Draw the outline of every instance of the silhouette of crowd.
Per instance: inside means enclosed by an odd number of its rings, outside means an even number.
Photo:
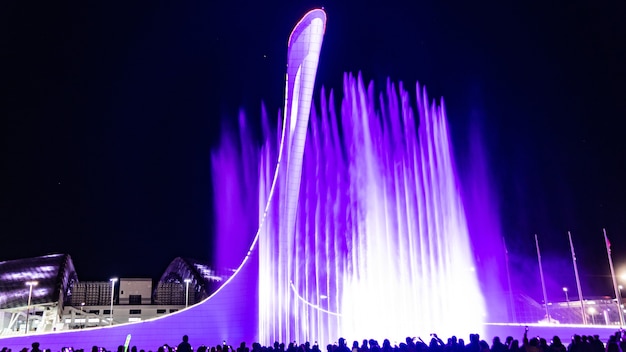
[[[481,340],[479,334],[470,334],[467,344],[463,338],[451,337],[445,342],[435,334],[431,334],[429,342],[424,341],[420,338],[407,337],[404,342],[391,344],[389,340],[385,339],[380,346],[379,341],[372,339],[353,342],[350,348],[344,338],[340,338],[337,343],[325,346],[325,352],[626,352],[626,334],[621,330],[611,335],[606,342],[601,341],[599,335],[574,335],[566,346],[557,335],[549,341],[542,337],[529,337],[527,328],[521,342],[509,335],[503,342],[499,337],[494,337],[490,345],[487,341]],[[224,342],[214,346],[198,345],[195,352],[322,352],[317,342],[298,344],[294,342],[287,344],[276,342],[270,346],[263,346],[256,342],[249,348],[244,341],[236,349]],[[165,344],[158,346],[155,350],[159,352],[193,352],[195,351],[186,334],[177,346],[172,346]],[[40,349],[39,342],[34,342],[30,349],[26,347],[22,348],[19,352],[53,352],[49,349]],[[127,351],[125,346],[118,346],[117,352],[151,352],[134,346]],[[85,352],[85,350],[68,347],[56,352]],[[111,352],[103,347],[93,346],[90,352]],[[0,352],[13,352],[10,348],[4,347]]]

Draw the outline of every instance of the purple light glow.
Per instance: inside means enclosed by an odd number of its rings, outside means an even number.
[[[444,107],[429,103],[426,93],[417,88],[417,111],[411,109],[409,95],[400,85],[399,89],[390,83],[378,100],[381,109],[376,110],[373,83],[367,89],[361,80],[347,75],[344,81],[344,99],[341,106],[341,127],[331,96],[328,104],[322,92],[321,115],[314,112],[306,142],[294,234],[281,242],[277,238],[284,224],[284,210],[293,207],[273,201],[260,242],[259,313],[271,316],[260,336],[268,343],[275,341],[335,341],[342,336],[351,339],[374,338],[393,338],[398,340],[435,331],[451,335],[481,332],[486,311],[477,278],[468,229],[451,152]],[[265,195],[271,180],[271,162],[276,159],[277,143],[267,142],[261,156],[260,204],[267,204]],[[283,199],[283,190],[279,186],[277,199]]]

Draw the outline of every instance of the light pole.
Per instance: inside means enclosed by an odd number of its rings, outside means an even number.
[[[619,314],[623,317],[624,317],[624,320],[626,320],[626,316],[625,318],[624,315],[624,307],[623,303],[622,294],[623,287],[622,285],[618,285],[619,296],[618,298]]]
[[[114,290],[115,282],[119,279],[115,278],[111,278],[110,280],[111,284],[111,295],[110,314],[110,324],[108,325],[112,325],[113,319],[113,312],[114,294]]]
[[[185,279],[184,281],[186,284],[186,290],[185,303],[185,307],[188,307],[189,303],[189,285],[191,281],[191,279]]]
[[[35,286],[39,283],[36,281],[28,281],[24,283],[26,284],[24,285],[29,286],[29,292],[27,305],[26,320],[25,334],[28,334],[28,329],[30,310],[31,300],[32,296],[33,286]]]
[[[569,313],[569,309],[570,305],[568,294],[568,289],[567,287],[563,287],[562,289],[565,295],[566,307],[566,314],[570,314]],[[568,315],[566,315],[567,318]]]
[[[592,324],[595,325],[595,315],[597,311],[595,307],[589,307],[588,311],[592,318]]]
[[[84,310],[85,302],[81,302],[81,319],[85,319],[86,321],[86,318],[84,316]],[[86,324],[87,323],[83,323],[81,326],[81,328],[84,328]]]

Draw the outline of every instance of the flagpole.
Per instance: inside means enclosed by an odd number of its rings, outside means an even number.
[[[582,292],[580,279],[578,271],[576,257],[574,248],[572,238],[570,231],[568,231],[568,234],[571,251],[576,281],[578,293],[580,304],[581,313],[583,324],[586,325],[587,323],[586,315],[584,309],[583,295]]]
[[[515,322],[517,322],[517,317],[515,305],[514,303],[512,287],[509,268],[509,257],[504,236],[503,235],[502,240],[505,253],[505,259],[507,279],[508,283],[509,295],[509,302],[511,310],[511,317],[510,321]]]
[[[539,246],[537,235],[535,233],[535,238],[537,253],[540,272],[540,275],[545,306],[546,316],[548,323],[551,323],[551,319],[549,313],[547,296],[543,272],[541,258]]]
[[[603,228],[603,232],[605,241],[610,268],[612,281],[616,298],[616,299],[620,321],[621,326],[625,325],[624,317],[620,302],[621,298],[619,292],[616,278],[612,259],[611,254],[610,243],[607,236],[605,228]]]

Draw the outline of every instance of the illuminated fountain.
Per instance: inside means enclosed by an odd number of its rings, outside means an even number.
[[[388,82],[385,92],[376,97],[373,84],[366,87],[360,78],[345,75],[340,115],[335,111],[332,93],[328,99],[322,90],[320,113],[313,111],[308,127],[309,108],[321,36],[313,40],[314,53],[290,44],[285,111],[279,132],[273,133],[264,114],[263,130],[266,141],[259,154],[250,149],[254,144],[243,117],[237,142],[225,134],[221,148],[212,155],[216,196],[218,243],[217,253],[245,253],[250,243],[258,243],[258,332],[261,342],[270,344],[274,341],[315,341],[332,342],[343,336],[353,339],[372,338],[402,338],[436,331],[444,335],[480,333],[486,312],[475,266],[472,247],[454,164],[444,108],[435,102],[429,102],[426,92],[418,86],[416,90],[416,110],[412,107],[410,95],[403,87]],[[258,210],[259,217],[241,216]],[[311,45],[312,36],[306,38],[304,46]],[[255,237],[250,235],[255,227],[259,229]]]
[[[467,224],[459,191],[443,107],[429,102],[425,92],[417,87],[417,111],[412,109],[407,91],[388,82],[386,92],[380,95],[376,109],[373,83],[366,88],[360,78],[345,75],[340,119],[335,112],[333,98],[327,103],[322,92],[321,113],[313,113],[306,141],[294,232],[286,246],[276,240],[283,218],[282,190],[278,187],[260,238],[259,291],[260,336],[269,341],[336,341],[339,335],[357,339],[370,337],[399,339],[435,331],[445,335],[480,332],[485,310],[475,271]],[[250,185],[250,189],[261,189],[258,208],[267,204],[279,142],[272,134],[263,148],[261,159],[260,186]]]

